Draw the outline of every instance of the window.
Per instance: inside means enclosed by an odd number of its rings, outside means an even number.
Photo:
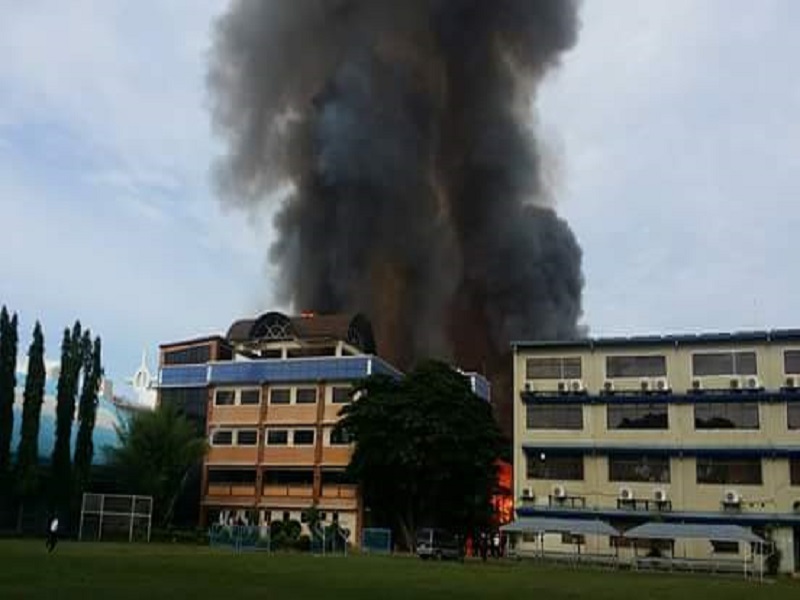
[[[628,403],[624,404],[614,404],[607,405],[607,426],[608,430],[621,429],[662,429],[669,429],[668,408],[665,403],[639,404]]]
[[[759,423],[758,404],[753,402],[730,402],[726,403],[697,403],[694,408],[695,418],[695,429],[701,430],[706,429],[759,429]]]
[[[293,444],[298,446],[314,445],[314,435],[315,433],[313,429],[298,429],[293,432]]]
[[[761,459],[746,457],[735,458],[697,457],[697,484],[727,484],[760,485],[762,481]]]
[[[261,393],[259,389],[246,389],[241,391],[240,402],[241,405],[256,405],[260,404]]]
[[[561,544],[579,545],[585,545],[585,536],[581,534],[562,533]]]
[[[267,430],[267,445],[274,446],[283,446],[288,445],[288,430]]]
[[[637,356],[618,355],[606,357],[606,377],[611,378],[663,377],[667,375],[666,367],[666,357],[662,355],[649,355]]]
[[[202,388],[165,388],[158,391],[160,403],[166,406],[171,406],[194,423],[203,435],[205,434],[207,405],[208,399],[208,389],[204,387]]]
[[[527,463],[527,479],[561,480],[573,480],[582,481],[584,478],[584,465],[583,456],[579,455],[571,456],[549,456],[542,454],[543,455],[528,456]]]
[[[352,442],[352,438],[347,431],[341,428],[334,428],[330,433],[330,446],[348,445]]]
[[[254,446],[258,444],[258,434],[257,430],[239,430],[237,433],[237,444],[240,446]]]
[[[235,392],[232,390],[217,390],[215,393],[215,406],[230,406],[235,404]]]
[[[291,390],[287,388],[278,388],[270,390],[270,404],[290,404]]]
[[[795,375],[800,374],[800,350],[788,350],[784,352],[784,373],[788,375],[789,374]]]
[[[796,486],[800,486],[800,458],[794,457],[790,459],[790,481],[791,485]]]
[[[670,483],[670,458],[665,456],[608,456],[609,472],[609,481],[617,482]]]
[[[739,554],[739,543],[734,541],[727,541],[711,540],[712,552],[716,554]]]
[[[232,445],[233,441],[233,432],[230,430],[218,430],[212,433],[212,445],[217,446],[227,446]]]
[[[316,388],[298,388],[296,392],[296,404],[315,404],[317,401],[317,392]]]
[[[211,346],[207,344],[206,345],[196,346],[178,350],[166,351],[163,355],[163,361],[164,365],[179,365],[204,364],[210,361],[211,357]]]
[[[340,404],[349,403],[351,400],[351,389],[346,387],[334,387],[332,390],[332,403],[336,404]]]
[[[554,357],[552,358],[529,358],[526,362],[526,378],[531,380],[536,379],[580,379],[582,375],[581,357]]]
[[[583,407],[579,404],[561,404],[557,403],[547,404],[533,403],[526,406],[526,425],[528,429],[550,429],[579,430],[583,429],[583,419],[582,415]]]
[[[793,430],[800,429],[800,403],[787,403],[787,422],[788,428]]]
[[[264,472],[264,483],[272,485],[297,485],[308,486],[312,485],[314,479],[312,470],[303,469],[289,470],[277,470],[269,469]]]
[[[692,355],[692,369],[695,377],[711,376],[757,375],[756,352],[720,352],[718,353],[696,353]]]

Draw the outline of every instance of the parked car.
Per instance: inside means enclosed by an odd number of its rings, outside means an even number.
[[[430,559],[443,560],[463,560],[464,556],[464,551],[463,542],[459,536],[442,529],[430,528],[421,529],[417,532],[416,547],[416,552],[419,557],[424,560]]]

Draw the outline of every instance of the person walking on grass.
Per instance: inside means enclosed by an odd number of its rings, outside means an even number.
[[[57,516],[54,516],[51,520],[48,527],[48,532],[47,537],[46,546],[48,553],[52,553],[56,546],[58,542],[58,533],[59,521]]]

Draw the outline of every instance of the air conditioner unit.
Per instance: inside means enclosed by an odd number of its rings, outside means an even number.
[[[651,382],[647,379],[641,379],[640,382],[640,387],[641,391],[646,392],[651,390]]]
[[[798,384],[798,377],[788,376],[785,381],[785,387],[788,389],[795,389],[799,387]]]
[[[738,378],[734,378],[730,379],[729,384],[730,389],[735,389],[733,390],[741,389],[742,385],[741,384],[741,380]]]
[[[619,489],[619,499],[625,501],[630,501],[634,499],[634,493],[632,489],[625,487]]]
[[[553,487],[552,493],[555,498],[560,499],[566,498],[567,493],[565,487],[562,485],[557,485]]]
[[[669,381],[665,378],[655,378],[653,386],[657,392],[665,392],[669,391]]]
[[[614,391],[614,385],[613,381],[609,380],[605,380],[603,387],[604,391],[608,393],[610,393]]]
[[[758,377],[752,376],[747,377],[745,382],[747,389],[752,390],[756,390],[761,389],[761,385]]]
[[[522,488],[522,499],[525,500],[531,500],[534,498],[533,489],[529,487],[524,487],[526,488]]]
[[[692,381],[692,390],[697,391],[699,391],[703,389],[702,380],[698,378],[694,378]]]
[[[800,513],[800,500],[795,500],[793,503],[793,508],[794,512],[796,512]]]
[[[575,393],[579,393],[585,391],[585,386],[582,380],[577,379],[569,381],[569,388],[571,392]]]
[[[726,490],[723,496],[723,503],[727,505],[737,505],[741,504],[741,496],[737,491],[733,490]]]
[[[668,496],[666,489],[659,488],[654,491],[654,500],[659,503],[667,502]]]
[[[567,393],[569,390],[569,386],[567,381],[558,381],[557,388],[559,393]]]
[[[526,382],[524,385],[524,390],[525,392],[529,392],[533,391],[533,388],[530,382]]]

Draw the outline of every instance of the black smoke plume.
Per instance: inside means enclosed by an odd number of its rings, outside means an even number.
[[[209,76],[214,124],[229,149],[216,165],[215,178],[226,201],[246,206],[281,201],[275,224],[279,236],[269,251],[281,274],[280,300],[301,310],[366,312],[373,321],[380,353],[404,368],[421,356],[437,355],[492,374],[509,371],[508,346],[511,339],[574,336],[581,311],[581,251],[571,230],[550,205],[542,154],[531,120],[531,104],[539,82],[577,40],[577,2],[567,0],[236,0],[216,24]],[[291,192],[278,200],[274,192],[289,185]]]

